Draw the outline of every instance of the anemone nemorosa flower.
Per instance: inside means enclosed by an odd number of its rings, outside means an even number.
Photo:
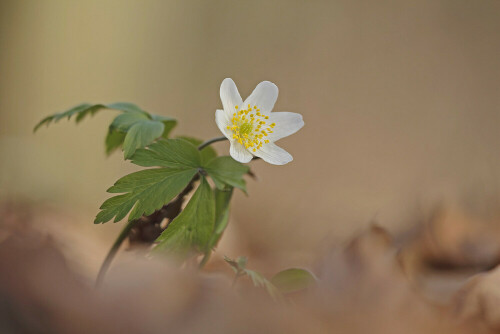
[[[231,78],[225,78],[222,83],[220,89],[220,95],[224,110],[217,110],[215,117],[217,125],[221,131],[230,141],[230,155],[239,162],[246,163],[252,160],[253,156],[259,157],[270,164],[283,165],[293,160],[292,156],[286,151],[274,143],[278,140],[297,132],[304,124],[301,114],[289,112],[271,112],[278,97],[278,89],[276,85],[268,81],[264,81],[258,84],[250,96],[243,102],[235,84]]]

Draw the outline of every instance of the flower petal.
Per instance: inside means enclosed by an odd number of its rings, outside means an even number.
[[[223,106],[224,111],[227,113],[228,117],[236,110],[235,106],[241,107],[243,104],[242,99],[235,84],[233,80],[229,78],[223,79],[220,89],[220,96]]]
[[[283,165],[288,163],[292,161],[293,157],[286,151],[273,143],[268,143],[263,145],[260,149],[252,153],[261,158],[265,161],[271,164],[278,165]]]
[[[273,142],[290,135],[296,132],[304,126],[304,122],[301,114],[289,112],[274,112],[269,115],[269,124],[275,123],[276,125],[272,130],[273,132],[269,134],[267,139]]]
[[[236,141],[232,141],[231,143],[230,150],[230,154],[233,159],[242,163],[247,163],[251,161],[253,157],[252,155],[243,145]]]
[[[267,81],[263,81],[257,85],[251,95],[247,98],[243,104],[246,109],[250,103],[251,107],[256,106],[260,109],[260,113],[269,114],[273,108],[278,96],[278,87],[274,83]]]
[[[225,111],[218,109],[220,110],[216,110],[215,117],[215,119],[216,123],[220,130],[224,135],[226,137],[229,139],[232,139],[232,134],[231,130],[229,130],[226,128],[232,124],[230,122]]]

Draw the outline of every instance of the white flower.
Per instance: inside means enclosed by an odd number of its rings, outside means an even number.
[[[297,132],[304,124],[301,114],[289,112],[271,112],[278,97],[278,89],[276,85],[268,81],[260,82],[250,96],[243,102],[235,84],[231,78],[225,78],[222,83],[220,89],[220,95],[224,109],[216,111],[215,119],[220,131],[230,140],[230,155],[239,162],[246,163],[252,160],[253,156],[259,157],[270,164],[283,165],[293,160],[292,156],[286,151],[278,146],[273,142]]]

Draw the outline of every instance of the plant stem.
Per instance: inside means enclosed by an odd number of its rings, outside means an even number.
[[[228,140],[225,136],[223,136],[219,137],[213,138],[204,142],[199,146],[198,145],[198,150],[201,150],[206,147],[216,142]]]
[[[133,220],[128,222],[115,241],[108,253],[99,271],[96,281],[96,287],[100,286],[109,267],[114,257],[115,256],[124,240],[128,237],[129,233],[134,226],[139,220]]]
[[[202,269],[208,261],[210,258],[210,252],[206,252],[208,253],[205,253],[198,267],[198,269]]]

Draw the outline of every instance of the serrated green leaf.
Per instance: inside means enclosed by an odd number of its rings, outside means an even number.
[[[95,104],[83,103],[63,112],[58,113],[48,116],[41,121],[35,126],[34,131],[35,133],[42,125],[47,125],[47,126],[53,122],[57,122],[64,118],[70,119],[72,117],[76,115],[76,122],[78,123],[84,119],[88,115],[94,115],[98,111],[102,109],[109,109],[118,110],[124,112],[143,112],[140,108],[133,104],[129,103],[117,102],[119,103],[105,104]]]
[[[209,252],[209,241],[214,227],[215,219],[215,202],[213,192],[210,186],[204,177],[201,177],[200,185],[182,212],[174,219],[157,239],[158,245],[153,249],[156,251],[163,251],[173,253],[183,258],[192,251],[203,253]]]
[[[197,169],[191,168],[177,169],[163,168],[153,169],[145,170],[133,173],[121,178],[107,191],[111,193],[126,193],[124,194],[115,196],[105,201],[102,205],[94,223],[104,223],[109,221],[114,218],[114,223],[124,218],[131,209],[128,219],[129,221],[140,218],[143,215],[148,215],[159,209],[165,204],[169,202],[185,188],[197,172]]]
[[[289,268],[291,269],[284,270],[276,274],[271,280],[274,286],[275,286],[283,293],[289,293],[299,291],[308,288],[316,283],[316,279],[314,275],[310,272],[304,269],[294,268]]]
[[[247,173],[249,169],[249,167],[238,162],[229,156],[224,156],[213,159],[204,165],[204,168],[209,175],[210,175],[218,189],[224,189],[226,184],[227,185],[238,188],[246,192],[246,184],[243,175]]]
[[[200,153],[194,145],[183,139],[161,139],[144,149],[138,149],[132,157],[131,160],[134,164],[145,167],[151,167],[156,166],[178,168],[201,168],[201,158]]]
[[[216,157],[217,157],[217,154],[215,150],[211,146],[207,146],[200,151],[201,156],[202,164],[205,164]],[[203,141],[192,137],[181,136],[177,137],[177,138],[186,140],[193,144],[193,145],[197,147],[203,143]]]
[[[228,224],[229,216],[229,206],[233,191],[233,187],[228,190],[223,190],[215,189],[214,192],[215,196],[216,218],[215,223],[214,230],[209,243],[210,248],[215,247],[220,239]]]
[[[142,148],[152,143],[153,141],[161,136],[164,130],[164,124],[157,121],[145,120],[136,123],[129,128],[125,137],[123,144],[124,155],[125,159],[130,159],[137,149]]]
[[[115,130],[114,130],[110,128],[106,137],[105,142],[106,150],[106,154],[109,155],[112,153],[122,145],[126,135],[126,133]]]

